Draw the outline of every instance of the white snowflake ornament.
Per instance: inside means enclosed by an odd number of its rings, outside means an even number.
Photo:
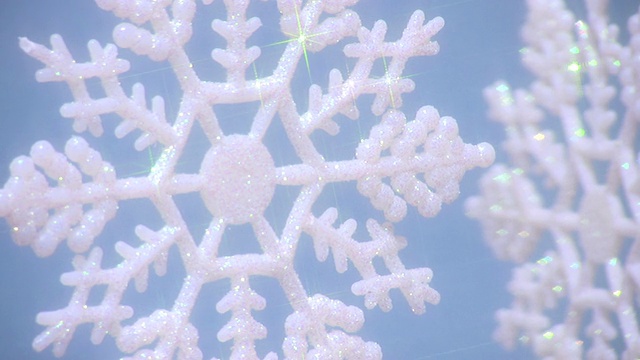
[[[321,294],[310,294],[293,265],[301,235],[311,236],[318,261],[325,261],[331,253],[338,273],[346,271],[350,261],[362,278],[350,290],[363,298],[367,308],[392,309],[390,290],[399,289],[415,313],[424,313],[425,303],[438,304],[441,295],[429,286],[433,274],[429,268],[406,269],[398,255],[407,242],[394,233],[392,223],[402,221],[410,204],[425,216],[435,216],[442,205],[458,197],[459,183],[466,170],[492,164],[494,154],[490,144],[468,145],[461,141],[455,121],[426,105],[409,121],[401,110],[402,94],[412,91],[415,83],[401,76],[406,63],[411,57],[435,55],[439,45],[430,39],[445,25],[440,17],[425,23],[423,12],[415,11],[399,41],[385,42],[386,24],[379,20],[371,30],[362,27],[357,13],[349,9],[357,0],[327,1],[277,0],[281,31],[288,39],[271,76],[247,76],[260,60],[261,47],[247,45],[249,39],[261,26],[260,18],[247,18],[248,0],[226,0],[227,19],[213,19],[211,29],[228,42],[225,49],[215,48],[210,55],[226,72],[225,82],[202,80],[184,47],[191,38],[197,6],[193,0],[124,2],[112,0],[96,0],[98,6],[126,20],[113,30],[115,45],[89,41],[90,61],[76,63],[60,36],[51,36],[51,49],[22,37],[20,47],[46,66],[35,75],[39,82],[62,81],[69,85],[74,99],[60,108],[62,116],[72,119],[74,130],[102,137],[104,120],[120,119],[114,133],[119,139],[137,131],[136,150],[159,146],[161,153],[144,176],[118,177],[113,166],[81,136],[73,136],[60,154],[47,141],[36,142],[29,156],[18,157],[11,165],[11,176],[0,192],[0,214],[10,225],[15,243],[31,246],[38,256],[50,256],[64,241],[75,254],[72,271],[61,275],[62,284],[75,289],[67,307],[39,314],[36,321],[47,328],[32,343],[38,352],[52,345],[54,354],[61,357],[79,325],[93,323],[92,342],[100,343],[106,335],[113,336],[119,349],[136,359],[202,359],[198,330],[193,323],[193,307],[205,284],[227,280],[231,286],[215,307],[230,320],[216,334],[219,342],[231,342],[231,359],[276,358],[276,351],[258,355],[255,344],[267,336],[267,328],[254,317],[255,312],[270,311],[266,299],[251,286],[255,277],[275,278],[292,309],[285,321],[281,355],[289,359],[375,359],[383,356],[380,347],[353,334],[365,323],[363,310]],[[318,151],[310,135],[319,129],[333,135],[339,132],[336,116],[361,117],[355,101],[362,94],[375,94],[371,112],[382,118],[349,160],[329,161]],[[129,49],[135,54],[166,63],[172,69],[182,94],[173,118],[160,95],[147,104],[147,88],[136,83],[129,93],[119,83],[131,64],[117,56],[119,49]],[[329,89],[310,85],[307,110],[300,114],[291,89],[298,67],[308,67],[308,54],[357,35],[357,41],[344,46],[344,53],[356,63],[347,75],[334,68],[329,74]],[[366,223],[369,240],[354,240],[357,223],[352,218],[338,224],[338,209],[330,208],[317,216],[311,208],[328,184],[357,181],[357,188],[387,220],[382,223],[370,218]],[[137,240],[117,241],[114,246],[121,260],[115,267],[103,267],[103,248],[95,244],[109,221],[117,221],[119,203],[142,199],[152,203],[164,225],[155,229],[140,223],[135,229]],[[177,250],[186,275],[172,306],[141,317],[123,296],[131,283],[140,293],[147,290],[150,265],[160,277],[167,271],[168,253]],[[219,105],[260,103],[247,133],[224,133],[214,107]],[[249,225],[261,251],[228,255],[218,254],[224,232],[234,225]],[[279,234],[265,215],[279,186],[300,189]],[[177,196],[198,193],[211,219],[203,235],[197,238]],[[272,145],[264,142],[266,131],[278,120],[300,163],[276,165]],[[209,143],[196,172],[178,170],[196,123]],[[97,304],[88,300],[93,287],[107,288]],[[98,79],[103,93],[96,95],[87,86],[88,79]],[[375,62],[386,64],[382,78],[372,75]],[[372,262],[380,257],[389,273],[379,274]]]
[[[512,91],[506,83],[500,81],[486,91],[491,116],[505,125],[507,135],[504,145],[514,167],[496,164],[481,179],[481,195],[469,199],[466,204],[469,215],[481,221],[487,242],[498,257],[518,263],[508,287],[514,298],[511,308],[498,310],[495,339],[508,348],[513,348],[517,342],[531,347],[536,356],[546,359],[640,359],[640,332],[638,310],[640,299],[640,142],[638,127],[640,116],[640,12],[628,17],[629,43],[626,47],[618,42],[619,27],[610,24],[609,13],[613,13],[613,2],[594,0],[585,1],[586,20],[577,20],[563,0],[528,0],[529,12],[522,34],[527,47],[521,51],[523,64],[537,77],[530,88]]]

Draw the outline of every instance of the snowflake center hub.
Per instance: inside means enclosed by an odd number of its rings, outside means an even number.
[[[201,165],[200,173],[204,178],[205,184],[200,192],[207,208],[214,216],[222,218],[232,224],[242,224],[252,221],[254,217],[262,214],[271,201],[275,190],[275,166],[272,158],[268,150],[259,140],[246,135],[235,135],[224,137],[220,143],[210,149],[205,156]]]

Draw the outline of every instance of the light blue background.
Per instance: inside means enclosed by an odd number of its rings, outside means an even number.
[[[437,306],[428,305],[426,315],[414,316],[401,296],[394,294],[394,309],[389,313],[365,310],[366,322],[359,335],[381,345],[386,359],[531,359],[529,351],[506,352],[491,339],[496,309],[510,305],[511,298],[506,289],[512,265],[495,260],[481,238],[479,225],[463,216],[463,200],[477,191],[476,181],[483,170],[473,170],[463,180],[461,198],[444,208],[435,219],[424,219],[412,210],[395,231],[409,240],[409,246],[400,254],[408,268],[429,267],[434,271],[433,287],[440,292],[443,301]],[[457,119],[464,142],[490,141],[497,149],[499,162],[506,159],[499,147],[504,130],[488,120],[481,90],[498,79],[506,79],[516,86],[525,86],[531,78],[519,64],[519,29],[525,18],[524,2],[512,0],[399,0],[362,1],[356,8],[368,29],[377,18],[386,20],[390,29],[386,41],[397,40],[413,10],[422,8],[428,19],[441,15],[447,24],[436,37],[442,48],[437,57],[411,59],[405,73],[416,82],[416,91],[404,97],[403,110],[410,120],[421,105],[433,105],[443,114]],[[92,38],[111,43],[111,30],[118,21],[113,15],[101,12],[92,1],[5,1],[0,10],[0,104],[0,181],[7,179],[9,162],[18,155],[27,154],[34,141],[47,138],[60,152],[72,132],[69,120],[60,117],[58,107],[72,98],[65,84],[36,84],[33,73],[42,65],[19,51],[17,36],[24,36],[48,46],[48,34],[61,33],[77,61],[87,61],[86,42]],[[0,357],[8,359],[52,359],[50,348],[38,354],[31,349],[32,338],[44,329],[34,322],[37,312],[61,308],[67,303],[72,291],[59,283],[59,274],[71,270],[71,255],[65,244],[50,258],[38,259],[29,248],[18,248],[10,238],[7,224],[0,223]],[[311,293],[318,291],[363,308],[362,299],[349,294],[350,284],[357,279],[353,271],[337,275],[331,258],[323,264],[315,261],[309,237],[301,239],[298,267],[303,283]],[[139,176],[149,164],[149,153],[134,154],[131,144],[138,132],[117,143],[113,137],[114,118],[106,118],[104,136],[99,140],[86,133],[82,135],[116,167],[119,176]],[[143,62],[126,50],[119,53],[135,66],[122,81],[128,94],[132,83],[140,80],[147,89],[147,96],[165,95],[169,117],[175,110],[177,91],[167,68]],[[198,301],[200,340],[206,357],[228,355],[229,344],[218,344],[214,334],[228,315],[219,316],[213,307],[229,286],[223,283],[209,286]],[[317,217],[329,206],[337,206],[343,220],[351,216],[359,220],[359,240],[367,239],[362,218],[382,218],[357,192],[352,183],[329,188],[313,209]],[[140,222],[156,230],[161,226],[148,203],[121,204],[121,210],[100,238],[100,244],[108,253],[116,240],[137,244],[132,228]],[[373,97],[364,97],[358,102],[361,113],[360,125],[340,118],[341,134],[336,140],[324,135],[314,139],[327,158],[350,158],[359,138],[358,131],[366,132],[377,120],[368,110]],[[198,17],[202,31],[189,45],[191,58],[202,78],[221,80],[220,68],[207,56],[212,48],[224,44],[208,27],[212,11],[222,8],[220,0]],[[280,348],[283,321],[290,309],[280,294],[273,290],[274,281],[255,280],[252,285],[269,300],[267,310],[256,316],[269,325],[270,338],[259,346],[260,355]],[[178,265],[164,279],[152,279],[150,289],[141,296],[130,296],[140,314],[147,314],[155,308],[170,306],[183,278]],[[118,358],[110,337],[99,347],[89,342],[90,326],[79,327],[64,359]],[[326,87],[328,68],[337,67],[343,72],[354,62],[343,58],[340,45],[310,56],[312,81]],[[253,113],[238,107],[218,108],[223,128],[229,132],[246,130]],[[187,197],[179,203],[197,234],[206,226],[209,216],[201,205]],[[260,15],[263,25],[253,44],[261,45],[281,40],[276,19]],[[279,192],[269,215],[274,222],[286,215],[294,192]],[[206,142],[194,136],[193,160],[184,159],[183,172],[196,172]],[[261,74],[270,74],[267,64],[281,54],[283,47],[273,46],[263,49]],[[280,140],[276,133],[268,144],[277,163],[294,162],[286,150],[273,147]],[[302,62],[295,81],[302,95],[296,98],[305,102],[309,79]],[[230,229],[228,251],[247,242],[230,237],[241,237],[245,228]],[[275,3],[260,4],[260,9],[275,8]],[[307,107],[299,103],[299,112]]]

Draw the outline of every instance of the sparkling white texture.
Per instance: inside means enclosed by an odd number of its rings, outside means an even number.
[[[511,307],[497,312],[498,327],[494,337],[509,349],[519,342],[531,347],[537,356],[546,359],[640,359],[639,313],[640,297],[640,139],[640,14],[628,15],[628,42],[626,46],[619,42],[619,28],[609,23],[609,1],[585,0],[586,19],[578,20],[562,0],[528,0],[529,12],[522,33],[526,46],[522,51],[522,62],[536,77],[530,88],[512,91],[506,83],[500,82],[485,90],[492,118],[504,124],[507,133],[503,147],[509,155],[513,167],[496,164],[481,179],[481,196],[470,198],[466,204],[469,215],[481,221],[485,238],[497,256],[520,264],[513,273],[509,288],[514,297]]]
[[[459,195],[459,182],[467,169],[491,165],[495,156],[490,144],[468,145],[461,141],[455,120],[426,105],[409,120],[401,110],[402,94],[413,90],[414,82],[402,76],[405,64],[412,57],[435,55],[440,47],[431,39],[445,24],[440,17],[426,22],[421,10],[412,15],[399,41],[385,42],[386,24],[380,20],[370,29],[362,28],[358,15],[347,8],[358,0],[307,1],[279,0],[273,3],[281,13],[279,25],[284,38],[282,54],[271,75],[258,78],[251,67],[261,56],[261,47],[246,45],[262,20],[247,17],[248,0],[225,0],[226,20],[212,19],[211,29],[227,41],[227,48],[213,50],[210,57],[226,70],[226,82],[202,81],[185,48],[192,35],[192,24],[198,5],[193,1],[135,1],[95,0],[100,7],[126,20],[112,31],[115,45],[89,41],[90,62],[76,62],[61,37],[53,34],[50,48],[21,37],[20,47],[46,66],[35,74],[39,82],[67,82],[74,100],[60,107],[61,116],[72,119],[74,131],[103,135],[103,121],[121,120],[114,132],[118,139],[139,131],[135,147],[139,152],[154,144],[163,150],[143,177],[118,177],[113,166],[81,136],[72,136],[62,154],[45,141],[35,143],[29,156],[17,157],[11,164],[11,176],[0,192],[0,216],[8,220],[15,243],[30,246],[38,256],[50,256],[63,241],[76,255],[72,262],[74,270],[61,276],[61,283],[74,289],[67,308],[40,313],[36,321],[47,328],[32,343],[38,352],[50,346],[55,354],[62,357],[78,326],[92,323],[91,341],[97,344],[110,334],[120,350],[137,359],[202,359],[199,334],[191,319],[195,303],[204,285],[226,279],[231,289],[216,303],[216,311],[232,315],[217,335],[219,342],[232,342],[231,359],[276,358],[276,351],[258,355],[254,344],[267,336],[267,329],[252,313],[269,310],[266,300],[251,287],[252,277],[271,277],[278,282],[292,310],[286,319],[282,355],[290,359],[375,359],[383,356],[379,345],[352,334],[364,325],[364,311],[321,294],[311,294],[303,285],[293,263],[302,233],[312,238],[317,259],[325,262],[331,251],[337,272],[345,272],[350,261],[362,277],[350,289],[364,299],[365,307],[392,310],[390,291],[398,288],[416,314],[425,312],[425,303],[438,304],[441,295],[429,286],[433,274],[429,268],[406,269],[398,254],[407,241],[394,233],[392,223],[402,221],[410,204],[425,216],[433,216]],[[147,88],[136,83],[129,93],[119,82],[131,65],[117,56],[120,47],[155,61],[164,61],[171,67],[182,92],[175,119],[168,118],[163,97],[155,96],[147,106]],[[358,146],[351,160],[326,161],[309,136],[318,129],[335,136],[339,131],[336,114],[358,120],[360,116],[355,100],[363,94],[375,95],[371,110],[381,120]],[[116,219],[119,203],[146,198],[155,208],[165,225],[155,230],[140,223],[134,232],[138,240],[117,241],[113,246],[122,259],[116,266],[102,268],[103,248],[94,244],[109,221]],[[147,289],[150,265],[160,277],[166,273],[169,250],[177,249],[187,276],[170,309],[158,309],[148,316],[140,316],[122,299],[131,282],[140,293]],[[339,209],[331,208],[316,216],[310,209],[328,184],[355,181],[359,190],[388,221],[381,223],[371,218],[365,223],[370,239],[353,239],[357,224],[352,218],[336,225]],[[291,89],[297,68],[308,66],[307,52],[316,52],[344,40],[344,54],[356,62],[347,75],[334,68],[328,75],[330,87],[309,86],[308,109],[300,114]],[[260,103],[247,134],[224,134],[214,105]],[[227,226],[249,224],[262,252],[219,256],[218,249]],[[280,121],[300,163],[277,167],[263,139],[273,121]],[[210,213],[210,223],[202,238],[196,239],[175,196],[197,192]],[[264,215],[278,185],[300,189],[280,235]],[[196,122],[210,143],[197,173],[181,173],[177,169]],[[103,94],[93,95],[86,83],[91,78],[99,79]],[[106,289],[97,305],[87,300],[96,286]],[[379,79],[371,72],[376,62],[385,62],[385,74]],[[380,275],[372,262],[379,256],[388,270]]]

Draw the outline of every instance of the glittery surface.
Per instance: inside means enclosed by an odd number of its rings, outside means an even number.
[[[481,221],[487,242],[498,257],[518,263],[508,287],[514,298],[511,306],[496,313],[499,326],[494,335],[505,347],[530,346],[538,358],[559,359],[640,359],[640,324],[638,310],[640,295],[640,175],[638,120],[640,116],[640,47],[640,13],[625,14],[629,33],[620,37],[620,25],[610,24],[615,2],[585,1],[585,19],[571,12],[561,0],[544,1],[528,0],[529,14],[522,33],[526,46],[521,52],[523,63],[536,77],[529,89],[512,90],[506,82],[499,82],[485,91],[492,117],[504,125],[507,133],[503,147],[510,157],[511,165],[497,164],[481,179],[481,195],[470,199],[466,204],[469,215]]]

